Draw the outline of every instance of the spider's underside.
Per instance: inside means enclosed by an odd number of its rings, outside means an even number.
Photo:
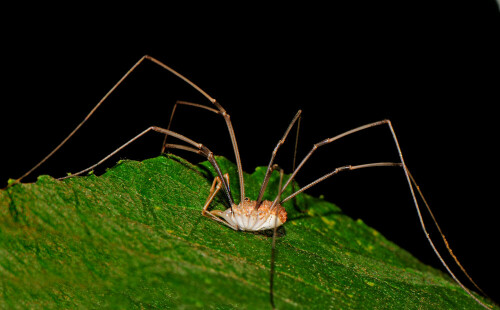
[[[250,231],[258,231],[276,228],[284,224],[287,218],[287,213],[284,207],[280,205],[275,205],[276,211],[271,208],[273,202],[268,200],[263,201],[258,209],[255,209],[257,202],[246,199],[242,202],[229,208],[224,211],[216,210],[211,211],[211,214],[223,219],[227,224],[230,227],[235,230]]]

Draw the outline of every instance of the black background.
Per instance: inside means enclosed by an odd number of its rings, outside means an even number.
[[[393,122],[406,162],[425,194],[454,251],[479,285],[499,302],[498,290],[493,283],[499,280],[498,223],[497,106],[500,98],[499,67],[500,14],[494,1],[469,0],[456,2],[430,1],[339,5],[324,7],[225,7],[214,13],[207,7],[192,7],[183,11],[164,8],[145,7],[126,14],[110,11],[98,14],[74,10],[55,13],[19,14],[15,22],[3,22],[2,71],[0,125],[2,130],[0,179],[3,187],[7,179],[19,177],[56,146],[82,119],[123,74],[144,54],[150,54],[189,78],[222,104],[231,116],[237,137],[245,171],[251,172],[257,165],[267,165],[272,150],[298,109],[303,109],[298,158],[302,158],[316,142],[367,123],[388,118]],[[88,167],[149,126],[166,126],[175,100],[185,100],[211,105],[206,99],[184,83],[150,62],[144,62],[105,103],[68,144],[27,180],[32,182],[39,173],[60,176]],[[440,267],[422,232],[401,170],[396,168],[377,168],[342,174],[311,189],[313,195],[324,195],[354,218],[360,218],[428,264]],[[352,135],[317,151],[297,178],[303,185],[341,165],[399,160],[388,128],[383,126]],[[208,146],[216,153],[234,159],[227,130],[221,117],[198,109],[179,107],[172,129]],[[112,159],[100,171],[122,158],[142,160],[159,154],[162,136],[152,133]],[[290,172],[294,135],[279,153],[278,162]],[[203,159],[181,152],[176,152],[194,162]]]

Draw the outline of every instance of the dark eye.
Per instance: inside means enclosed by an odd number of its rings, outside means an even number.
[[[247,197],[245,197],[245,201],[249,201],[249,198]]]

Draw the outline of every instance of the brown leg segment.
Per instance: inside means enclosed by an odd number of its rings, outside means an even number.
[[[219,210],[208,211],[208,208],[211,203],[221,188],[222,183],[221,179],[217,176],[214,180],[210,189],[209,195],[203,207],[202,211],[202,215],[214,220],[222,223],[226,225],[234,230],[238,230],[237,227],[230,224],[219,216],[223,212]],[[229,185],[229,175],[226,173],[224,177]]]
[[[400,163],[377,163],[355,166],[347,166],[341,167],[308,185],[280,202],[288,200],[304,190],[320,182],[330,176],[344,170],[351,170],[368,167],[381,166],[394,166],[398,165],[403,168],[409,188],[417,213],[421,227],[431,247],[443,266],[458,285],[478,303],[486,309],[490,308],[473,295],[467,287],[465,287],[452,271],[442,257],[441,253],[436,248],[428,232],[425,224],[423,220],[421,212],[415,192],[414,185],[418,190],[418,186],[411,180],[409,172],[406,166],[398,140],[391,122],[388,119],[360,126],[340,134],[331,138],[326,139],[315,144],[308,154],[304,158],[294,171],[291,176],[282,188],[281,193],[286,188],[295,177],[304,164],[318,148],[344,137],[363,130],[377,126],[383,125],[387,125],[390,131],[400,159]],[[463,268],[456,257],[452,252],[447,242],[445,241],[448,252],[451,254],[455,262],[463,269]],[[280,192],[273,202],[273,206],[280,201]],[[418,192],[421,198],[425,201],[421,192]],[[440,231],[443,240],[445,240],[444,234]],[[438,226],[434,218],[433,219],[434,223]]]

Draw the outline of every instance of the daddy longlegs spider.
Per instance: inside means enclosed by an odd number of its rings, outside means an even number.
[[[9,187],[20,182],[46,161],[66,143],[84,124],[125,79],[145,60],[150,61],[175,75],[204,96],[215,108],[200,104],[182,101],[178,101],[174,106],[167,129],[151,126],[137,135],[95,164],[83,170],[60,179],[77,176],[92,170],[133,142],[151,131],[155,131],[165,135],[165,139],[162,146],[162,153],[167,149],[178,149],[198,154],[206,157],[215,170],[217,175],[214,179],[207,199],[201,211],[202,215],[227,226],[234,230],[251,231],[274,230],[272,242],[270,284],[270,304],[274,308],[273,290],[274,272],[275,242],[277,228],[285,223],[287,214],[282,204],[315,185],[340,172],[377,167],[399,167],[403,169],[412,199],[417,212],[420,225],[431,247],[443,266],[458,285],[479,304],[487,309],[491,308],[474,296],[471,292],[455,275],[444,260],[431,239],[425,225],[417,198],[417,194],[426,207],[449,253],[465,275],[480,292],[486,295],[474,282],[464,269],[451,249],[419,187],[407,168],[394,128],[390,120],[383,120],[360,126],[314,144],[311,149],[293,171],[286,183],[282,186],[283,172],[281,169],[279,191],[274,200],[263,200],[263,196],[269,181],[271,174],[278,167],[273,163],[279,149],[286,139],[293,126],[297,124],[297,132],[302,111],[298,111],[290,123],[283,136],[274,148],[257,198],[252,200],[245,196],[245,190],[243,172],[239,151],[234,130],[229,115],[220,103],[187,78],[155,58],[145,55],[130,68],[93,108],[68,136],[45,157],[30,170],[8,185]],[[399,158],[399,162],[378,162],[356,165],[347,165],[339,167],[301,188],[285,198],[281,197],[284,191],[292,182],[305,163],[310,159],[314,152],[323,146],[355,133],[382,125],[389,129]],[[203,109],[222,116],[228,129],[236,161],[240,191],[240,202],[235,204],[229,184],[229,176],[221,171],[212,151],[204,145],[171,130],[170,126],[178,104]],[[230,207],[224,211],[217,210],[209,211],[208,207],[222,188]],[[167,143],[168,135],[178,139],[188,145]]]

